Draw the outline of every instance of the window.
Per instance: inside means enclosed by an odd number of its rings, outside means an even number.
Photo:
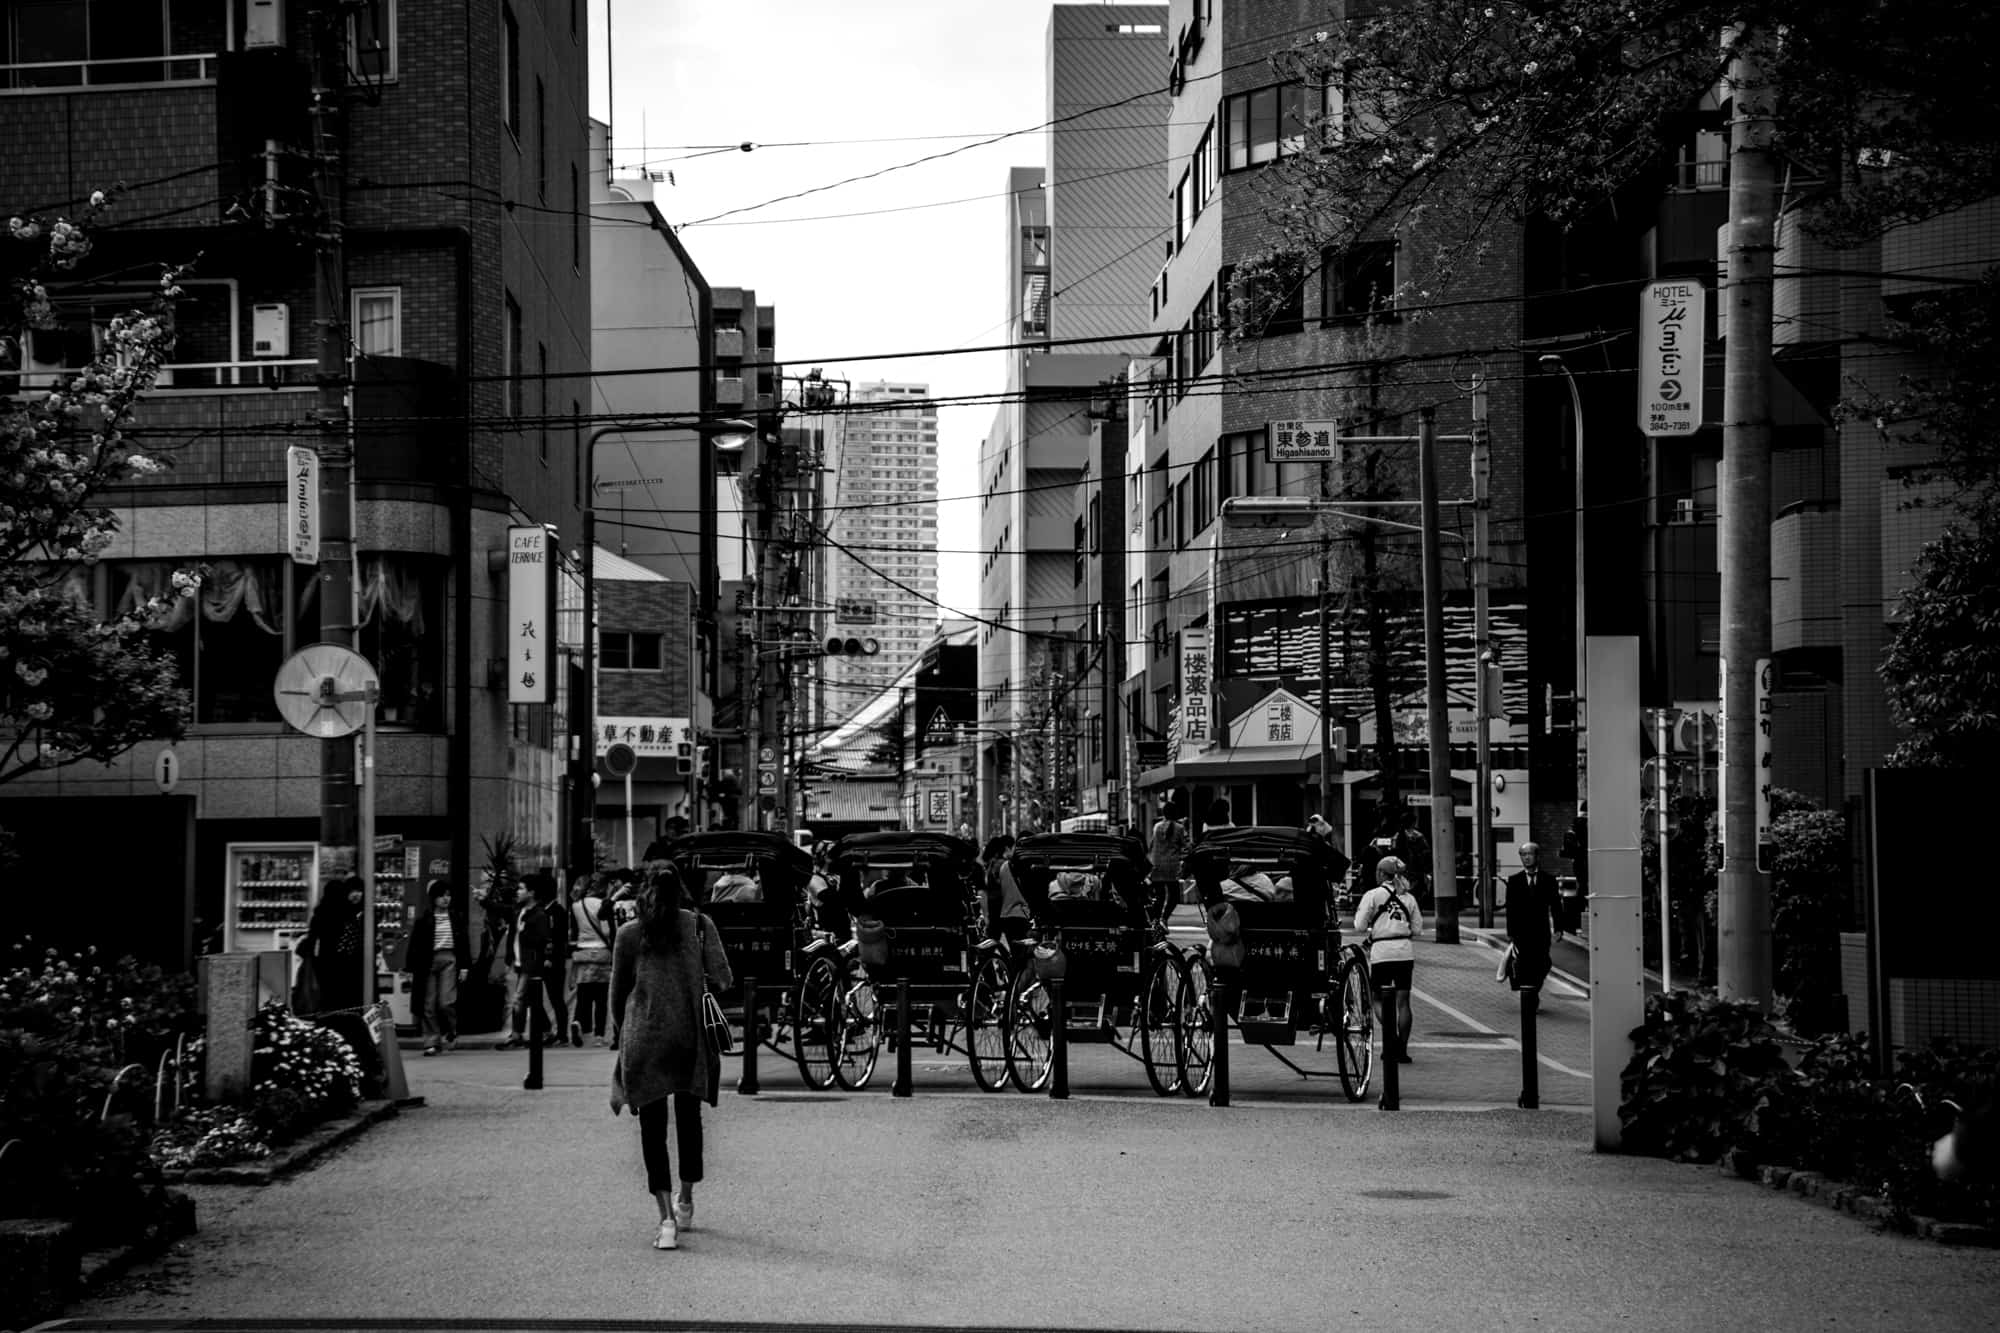
[[[504,338],[504,361],[508,378],[506,388],[506,410],[508,415],[515,417],[522,415],[522,314],[520,306],[510,292],[504,295],[505,315]]]
[[[1329,249],[1321,254],[1321,267],[1323,320],[1329,322],[1389,314],[1395,310],[1397,242],[1390,240],[1357,242],[1341,253]]]
[[[1193,467],[1193,515],[1191,527],[1191,536],[1197,535],[1208,527],[1215,517],[1215,488],[1216,454],[1213,448],[1203,454]]]
[[[194,598],[173,597],[170,580],[179,562],[163,560],[105,562],[107,607],[114,616],[138,609],[157,596],[162,606],[149,623],[152,646],[173,656],[195,705],[197,724],[276,724],[279,719],[269,682],[288,654],[320,638],[317,571],[292,566],[282,556],[209,558],[209,576]],[[443,724],[443,562],[393,553],[363,554],[355,576],[359,620],[357,649],[374,662],[381,683],[378,722],[437,730]]]
[[[1232,173],[1302,151],[1305,143],[1307,90],[1300,84],[1283,84],[1225,97],[1224,101],[1226,154],[1223,169]]]
[[[1073,521],[1074,586],[1081,586],[1084,580],[1086,561],[1086,546],[1087,536],[1085,519],[1080,516]]]
[[[199,60],[158,60],[169,53],[169,7],[166,0],[45,0],[9,5],[5,30],[4,71],[0,71],[0,86],[21,88],[127,84],[213,77],[213,67],[204,70]]]
[[[349,65],[356,75],[365,83],[393,82],[397,78],[396,57],[396,0],[365,0],[347,19]]]
[[[1190,529],[1191,517],[1191,492],[1190,477],[1184,476],[1174,488],[1175,549],[1181,550],[1186,548],[1193,536]]]
[[[658,671],[662,669],[662,635],[657,633],[603,631],[599,635],[599,667],[603,670],[630,671]]]
[[[503,121],[518,144],[521,130],[520,81],[520,44],[518,23],[510,6],[503,4],[501,13],[503,76],[501,89]]]
[[[545,89],[544,80],[538,75],[535,80],[535,147],[536,190],[538,199],[545,203],[548,195],[548,167]]]
[[[1184,243],[1192,228],[1198,208],[1191,184],[1191,171],[1183,171],[1174,191],[1175,239],[1177,244]]]
[[[400,287],[365,287],[352,289],[351,298],[352,341],[356,355],[376,357],[401,357]]]
[[[582,225],[583,211],[580,194],[580,174],[577,165],[573,163],[569,167],[572,262],[572,269],[580,273],[582,252]]]
[[[1273,475],[1265,452],[1265,433],[1260,430],[1227,435],[1221,441],[1222,493],[1224,497],[1257,496],[1273,493],[1272,487]]]

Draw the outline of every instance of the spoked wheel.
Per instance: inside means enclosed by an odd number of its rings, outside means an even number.
[[[835,1078],[840,1087],[856,1092],[865,1087],[876,1067],[882,1039],[881,1009],[872,982],[858,975],[836,989],[828,1004],[828,1030]]]
[[[1329,1004],[1336,1011],[1327,1016],[1335,1031],[1339,1074],[1344,1094],[1350,1102],[1358,1102],[1367,1095],[1373,1069],[1374,1053],[1372,1042],[1374,1019],[1369,972],[1365,961],[1355,955],[1342,962],[1337,975],[1337,989]]]
[[[838,990],[838,971],[831,958],[819,957],[810,963],[792,994],[791,1037],[793,1058],[808,1089],[823,1090],[834,1086],[835,1076],[829,1022],[830,1010]]]
[[[970,983],[964,1019],[967,1052],[972,1074],[977,1085],[985,1092],[999,1092],[1008,1080],[1008,1041],[1007,1014],[1012,977],[1005,953],[994,951],[983,956],[976,965]]]
[[[1168,955],[1155,958],[1142,991],[1135,1016],[1141,1050],[1149,1081],[1157,1094],[1168,1097],[1180,1089],[1184,1076],[1184,1058],[1181,1021],[1181,995],[1185,982],[1183,966],[1178,959]]]
[[[1036,1091],[1045,1086],[1051,1071],[1054,1014],[1050,994],[1029,965],[1017,969],[1012,980],[1006,1021],[1008,1073],[1016,1088],[1024,1092]]]
[[[1182,1090],[1192,1097],[1206,1095],[1211,1084],[1214,1037],[1213,972],[1205,954],[1197,952],[1186,957],[1179,1007],[1183,1065]]]

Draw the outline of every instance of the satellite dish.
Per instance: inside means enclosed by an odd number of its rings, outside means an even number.
[[[295,729],[319,739],[335,739],[350,735],[364,726],[370,696],[379,689],[379,680],[373,667],[360,654],[339,645],[321,643],[304,646],[279,667],[274,685],[274,697],[283,719]]]

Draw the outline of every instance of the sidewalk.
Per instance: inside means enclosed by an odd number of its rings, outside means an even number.
[[[608,1115],[602,1053],[551,1051],[543,1091],[522,1092],[520,1053],[461,1052],[411,1065],[411,1084],[427,1105],[386,1122],[305,1174],[273,1188],[198,1187],[202,1233],[71,1311],[78,1328],[116,1319],[261,1321],[362,1318],[536,1321],[679,1319],[877,1327],[915,1324],[1187,1330],[1439,1329],[1988,1329],[2000,1290],[1993,1257],[1874,1232],[1855,1219],[1700,1168],[1591,1153],[1587,1118],[1561,1113],[1384,1113],[1327,1098],[1216,1109],[1185,1099],[937,1095],[727,1094],[705,1117],[708,1162],[694,1229],[676,1254],[655,1253],[633,1119]],[[1478,951],[1461,967],[1431,956],[1443,1003]]]

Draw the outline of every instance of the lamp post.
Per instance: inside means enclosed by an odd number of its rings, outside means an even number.
[[[1585,557],[1585,466],[1584,423],[1580,393],[1574,376],[1560,355],[1549,353],[1537,358],[1543,368],[1561,373],[1565,380],[1572,408],[1574,459],[1574,570],[1575,664],[1574,713],[1577,742],[1577,800],[1580,811],[1587,796],[1587,758],[1583,739],[1587,726],[1586,700]]]
[[[582,681],[571,726],[582,733],[570,758],[571,824],[570,874],[572,881],[591,870],[596,790],[591,780],[595,765],[596,721],[596,646],[597,632],[594,567],[596,524],[594,462],[596,445],[604,438],[647,431],[690,428],[703,438],[704,458],[709,447],[724,452],[741,451],[755,428],[738,418],[712,421],[665,416],[655,420],[640,420],[594,430],[583,443],[584,482],[581,543],[582,625],[583,656]],[[700,503],[713,505],[713,486],[706,486]],[[710,474],[705,465],[701,470],[704,477]]]

